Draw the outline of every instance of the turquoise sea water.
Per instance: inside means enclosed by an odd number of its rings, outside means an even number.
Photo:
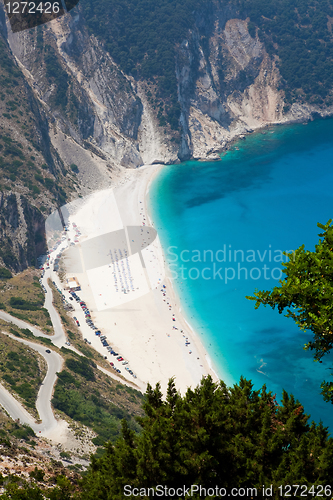
[[[229,385],[239,381],[241,375],[253,380],[256,389],[264,384],[280,398],[283,388],[296,397],[315,421],[321,420],[333,430],[333,406],[324,402],[320,393],[320,381],[331,378],[329,367],[333,362],[333,356],[321,364],[313,362],[312,353],[302,349],[310,337],[308,333],[300,332],[293,322],[269,308],[254,309],[254,302],[245,299],[257,289],[269,289],[276,285],[280,276],[282,252],[294,249],[304,243],[306,248],[312,250],[319,239],[317,222],[326,223],[333,215],[333,119],[315,121],[310,123],[276,127],[254,134],[239,142],[216,162],[201,162],[195,161],[165,167],[157,177],[150,189],[150,207],[174,280],[174,287],[180,296],[183,309],[189,321],[199,334],[219,374]]]

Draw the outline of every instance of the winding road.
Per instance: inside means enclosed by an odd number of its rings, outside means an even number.
[[[61,371],[63,362],[63,358],[57,353],[53,351],[46,353],[46,347],[26,340],[18,338],[8,334],[9,337],[27,346],[41,354],[47,362],[47,372],[37,396],[36,407],[40,417],[41,423],[36,423],[34,419],[12,395],[0,384],[0,402],[7,412],[14,420],[19,419],[21,423],[26,423],[37,433],[39,433],[46,437],[53,433],[59,422],[55,418],[50,404],[52,397],[54,385],[57,377],[57,372]]]
[[[66,429],[68,424],[64,421],[56,419],[51,406],[51,402],[53,391],[57,378],[57,372],[61,371],[63,363],[63,359],[61,355],[46,346],[41,345],[30,341],[7,334],[11,338],[18,342],[24,344],[38,352],[43,356],[47,363],[47,373],[43,381],[37,396],[36,406],[40,419],[41,423],[37,423],[34,419],[16,399],[0,383],[0,403],[10,416],[15,420],[19,419],[21,424],[27,424],[37,433],[56,442],[63,442],[63,430]],[[3,311],[0,311],[0,319],[13,324],[22,329],[28,329],[37,337],[43,337],[52,340],[53,344],[59,348],[64,347],[72,350],[78,354],[83,356],[83,354],[72,346],[66,345],[66,335],[63,329],[60,317],[53,304],[53,296],[52,291],[47,282],[48,278],[52,278],[50,270],[46,270],[43,277],[42,282],[46,289],[45,300],[44,307],[48,310],[54,330],[54,335],[52,336],[45,334],[38,328]],[[135,387],[134,385],[126,382],[116,375],[97,365],[97,368],[115,380],[130,387]],[[52,352],[46,353],[47,349]]]

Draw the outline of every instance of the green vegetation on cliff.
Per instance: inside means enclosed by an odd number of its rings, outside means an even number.
[[[239,0],[239,6],[244,17],[250,16],[250,33],[254,36],[257,27],[260,40],[264,42],[269,55],[278,57],[281,75],[284,80],[283,87],[286,92],[287,102],[291,103],[301,98],[310,103],[323,104],[333,104],[333,39],[332,28],[333,6],[332,0]]]
[[[108,441],[114,441],[119,437],[121,429],[121,420],[125,418],[131,428],[138,432],[140,428],[136,421],[135,416],[141,415],[142,394],[135,390],[117,383],[98,370],[95,363],[91,360],[80,356],[76,358],[70,357],[65,360],[66,369],[59,373],[52,402],[55,408],[62,411],[71,418],[93,429],[98,436],[92,440],[97,447],[103,445]]]
[[[30,268],[13,277],[8,281],[0,281],[1,300],[0,309],[5,310],[12,315],[27,322],[38,326],[48,333],[53,333],[53,329],[51,320],[48,311],[43,307],[45,298],[43,291],[39,282],[40,271],[35,269]]]
[[[18,343],[5,335],[0,335],[0,378],[3,384],[5,382],[10,391],[15,393],[21,397],[24,403],[30,410],[36,418],[38,414],[36,410],[35,403],[40,386],[46,374],[46,367],[43,359],[33,350],[24,345]],[[15,329],[9,333],[16,334]]]
[[[154,81],[158,84],[157,100],[156,105],[165,112],[172,129],[178,128],[180,109],[177,98],[177,81],[175,71],[175,44],[180,43],[187,35],[188,30],[192,28],[194,24],[193,12],[203,0],[141,0],[137,1],[127,0],[92,0],[81,4],[83,8],[86,22],[90,31],[103,40],[106,49],[125,72],[136,77]]]
[[[215,20],[222,16],[217,11],[224,13],[225,19],[239,17],[243,19],[249,18],[249,32],[254,38],[257,33],[270,55],[277,58],[282,78],[281,86],[286,92],[287,106],[297,100],[318,104],[331,104],[333,100],[333,48],[332,27],[333,7],[332,0],[140,0],[134,2],[130,0],[83,0],[81,3],[88,29],[102,41],[106,49],[126,73],[152,82],[157,85],[157,92],[152,88],[152,103],[159,112],[160,121],[167,120],[173,129],[177,129],[180,112],[177,96],[177,81],[175,63],[175,47],[189,36],[189,30],[196,31],[205,51],[209,50],[208,40]],[[197,64],[194,53],[193,65]],[[223,30],[223,21],[218,25]]]

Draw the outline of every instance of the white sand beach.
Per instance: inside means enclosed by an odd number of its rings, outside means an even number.
[[[210,374],[217,380],[209,359],[197,335],[192,331],[182,315],[180,305],[166,271],[163,252],[158,236],[147,212],[146,197],[151,180],[162,166],[152,165],[134,170],[126,170],[120,177],[115,187],[97,192],[67,206],[69,215],[66,220],[69,229],[67,235],[75,245],[71,245],[64,253],[67,277],[76,277],[81,285],[80,298],[86,302],[93,321],[116,352],[122,356],[137,378],[132,376],[119,361],[103,347],[100,340],[86,323],[80,305],[74,302],[75,310],[72,314],[79,320],[82,334],[96,349],[121,370],[121,374],[144,391],[148,382],[154,386],[159,381],[164,392],[170,377],[175,377],[177,387],[183,394],[188,386],[196,386],[204,375]]]

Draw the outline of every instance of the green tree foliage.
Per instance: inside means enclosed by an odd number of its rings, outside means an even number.
[[[75,173],[79,173],[79,171],[78,166],[74,163],[73,162],[70,166],[71,170]]]
[[[54,104],[56,107],[60,107],[65,111],[68,102],[68,98],[67,94],[69,83],[69,78],[67,73],[62,67],[59,62],[54,50],[52,46],[45,44],[45,57],[44,57],[46,68],[46,75],[50,82],[54,82],[56,85],[56,92],[54,100]]]
[[[172,129],[178,128],[180,109],[177,100],[177,83],[175,69],[175,44],[180,43],[194,24],[193,12],[198,5],[207,1],[197,0],[93,0],[81,3],[89,30],[100,38],[105,44],[106,49],[125,72],[139,78],[152,79],[158,84],[159,92],[158,97],[167,104],[167,117]]]
[[[96,367],[96,364],[92,361],[91,361],[84,357],[79,358],[81,359],[76,360],[73,358],[68,358],[65,363],[67,367],[75,373],[79,374],[85,378],[86,380],[91,381],[95,380],[94,372],[92,367]]]
[[[11,297],[9,301],[10,306],[16,309],[25,310],[32,310],[34,311],[40,309],[43,304],[43,299],[41,296],[41,300],[37,302],[31,302],[24,299],[20,297]]]
[[[12,273],[7,269],[3,267],[0,267],[0,280],[4,280],[12,278]]]
[[[333,5],[331,0],[236,0],[236,4],[240,7],[243,17],[250,17],[249,30],[252,37],[255,32],[254,25],[259,28],[258,32],[260,40],[264,43],[269,54],[278,56],[280,72],[285,82],[286,95],[289,102],[296,100],[298,96],[303,96],[307,101],[321,104],[325,102],[329,105],[332,101],[333,73],[333,39],[329,19],[333,14]]]
[[[127,419],[131,428],[138,431],[139,427],[132,415],[140,410],[141,397],[136,404],[136,397],[139,393],[133,391],[134,406],[131,410],[126,402],[128,399],[128,394],[127,390],[121,387],[116,389],[111,387],[109,389],[99,381],[99,377],[93,369],[96,366],[94,362],[81,356],[78,360],[71,358],[66,359],[66,367],[72,371],[72,373],[66,370],[58,373],[58,380],[56,385],[52,402],[54,407],[62,411],[71,418],[93,428],[97,435],[93,440],[94,444],[98,446],[104,445],[108,441],[114,441],[119,437],[122,419]],[[119,394],[123,393],[123,398],[117,399],[115,392]],[[126,412],[126,405],[128,409]]]
[[[332,0],[137,0],[92,0],[81,3],[89,30],[103,42],[106,49],[125,72],[131,74],[135,77],[154,81],[158,87],[157,97],[165,103],[167,119],[172,128],[177,128],[180,114],[180,109],[177,100],[177,81],[175,71],[175,46],[187,37],[190,30],[200,29],[206,37],[209,31],[212,12],[219,10],[226,11],[231,8],[235,12],[234,17],[249,18],[248,28],[251,36],[255,37],[258,28],[258,34],[270,56],[278,56],[278,62],[283,79],[283,87],[286,92],[287,102],[291,103],[299,98],[318,104],[330,104],[332,100],[333,74],[333,42],[331,25],[328,21],[333,15]],[[164,117],[159,117],[161,124],[166,121]]]
[[[153,488],[157,485],[164,485],[170,488],[180,488],[198,484],[206,488],[222,485],[226,488],[241,487],[254,487],[258,489],[258,497],[262,495],[262,485],[273,484],[274,498],[278,498],[278,486],[289,484],[332,484],[331,466],[333,458],[333,440],[329,438],[327,429],[314,423],[310,425],[301,404],[291,396],[284,392],[281,406],[277,403],[275,397],[264,387],[255,392],[251,382],[241,378],[240,383],[229,389],[222,381],[218,384],[213,383],[211,377],[207,377],[194,390],[188,389],[184,397],[177,392],[173,379],[169,383],[166,400],[163,400],[159,385],[154,389],[148,385],[144,406],[145,416],[140,419],[142,433],[136,436],[123,421],[122,436],[114,446],[109,444],[103,457],[92,460],[91,467],[83,482],[80,500],[123,500],[125,485],[139,488]]]
[[[311,330],[314,335],[313,339],[305,345],[305,349],[314,350],[314,360],[321,362],[322,357],[331,351],[333,343],[333,232],[332,219],[324,225],[318,223],[318,227],[324,231],[319,234],[320,239],[313,252],[306,250],[303,245],[292,254],[289,254],[289,261],[281,264],[285,267],[282,272],[286,275],[272,291],[256,291],[253,297],[246,298],[256,301],[255,307],[256,309],[261,305],[277,308],[279,313],[286,312],[285,316],[292,318],[301,330]],[[322,391],[325,400],[333,402],[333,382],[323,382]]]

